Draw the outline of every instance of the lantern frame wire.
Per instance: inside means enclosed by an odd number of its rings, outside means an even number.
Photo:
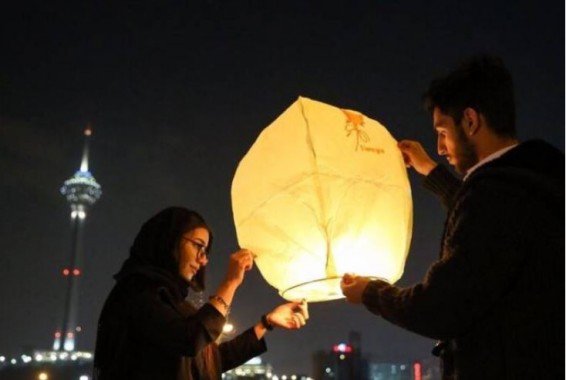
[[[308,302],[320,302],[334,300],[344,298],[344,295],[341,293],[339,284],[343,276],[331,276],[329,277],[316,279],[298,284],[281,291],[280,290],[280,295],[284,298],[288,300],[295,300],[304,299]],[[338,292],[327,293],[316,298],[312,297],[290,297],[285,295],[291,292],[296,291],[300,289],[317,283],[328,282],[330,281],[334,281],[338,283],[338,286],[335,286]],[[375,276],[365,276],[371,280],[379,280],[384,281],[390,283],[387,279]]]

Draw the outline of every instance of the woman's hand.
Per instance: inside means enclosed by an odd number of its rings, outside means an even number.
[[[229,261],[228,268],[226,273],[224,283],[225,281],[226,285],[237,287],[243,282],[245,272],[250,270],[253,266],[254,255],[250,250],[244,249],[240,249],[231,255]]]
[[[243,281],[245,272],[250,270],[253,266],[254,255],[250,250],[244,249],[240,249],[230,256],[228,267],[224,280],[219,286],[216,292],[210,297],[209,302],[212,305],[225,316],[228,314],[231,306],[236,289],[240,286]]]
[[[280,305],[267,314],[266,317],[268,323],[275,327],[278,327],[286,329],[298,329],[304,326],[309,318],[308,307],[306,300],[296,302],[292,302]]]

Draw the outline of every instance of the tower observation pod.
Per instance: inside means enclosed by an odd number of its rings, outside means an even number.
[[[67,284],[63,318],[61,324],[55,333],[53,346],[53,350],[75,351],[76,334],[80,331],[80,327],[77,323],[77,317],[79,293],[79,280],[82,274],[83,242],[83,236],[84,224],[90,207],[96,203],[102,194],[101,186],[95,179],[88,169],[89,140],[93,130],[88,126],[84,132],[84,142],[83,153],[80,168],[73,176],[66,180],[60,190],[71,207],[70,217],[72,244],[68,266],[62,269],[61,273]]]

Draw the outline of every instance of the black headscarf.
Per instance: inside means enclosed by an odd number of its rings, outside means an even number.
[[[181,287],[189,286],[196,291],[201,291],[205,289],[205,268],[203,265],[188,284],[179,273],[180,243],[183,234],[196,228],[205,228],[209,233],[209,242],[207,250],[211,249],[213,239],[212,232],[202,216],[196,212],[182,207],[168,207],[155,215],[143,224],[130,249],[130,255],[115,278],[119,280],[133,273],[141,273],[152,277],[156,276],[172,281]]]

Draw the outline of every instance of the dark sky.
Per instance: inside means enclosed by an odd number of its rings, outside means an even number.
[[[360,112],[383,123],[396,138],[419,139],[433,154],[435,142],[430,119],[420,105],[420,96],[432,78],[442,74],[467,55],[483,51],[501,55],[514,75],[517,95],[519,138],[541,137],[564,150],[564,1],[441,0],[423,1],[309,1],[305,0],[195,1],[110,2],[1,2],[0,14],[0,354],[15,355],[28,347],[50,348],[52,334],[63,309],[64,284],[59,273],[70,257],[69,207],[58,189],[79,167],[85,126],[90,122],[95,130],[91,140],[90,169],[103,188],[103,198],[92,208],[86,223],[84,276],[81,285],[80,319],[83,329],[77,348],[92,350],[99,310],[142,222],[167,205],[181,205],[201,211],[213,227],[217,239],[209,269],[208,288],[213,291],[223,277],[228,254],[237,248],[229,190],[236,166],[260,132],[301,95]],[[269,352],[263,356],[279,372],[311,372],[311,353],[347,339],[350,330],[361,331],[363,350],[375,360],[400,361],[428,358],[433,341],[396,328],[360,307],[338,301],[310,305],[311,323],[299,332],[273,332],[268,338]],[[437,255],[444,214],[436,200],[420,187],[419,178],[411,172],[414,207],[414,234],[401,286],[417,283]],[[282,300],[254,268],[238,292],[233,307],[232,320],[242,331]]]

